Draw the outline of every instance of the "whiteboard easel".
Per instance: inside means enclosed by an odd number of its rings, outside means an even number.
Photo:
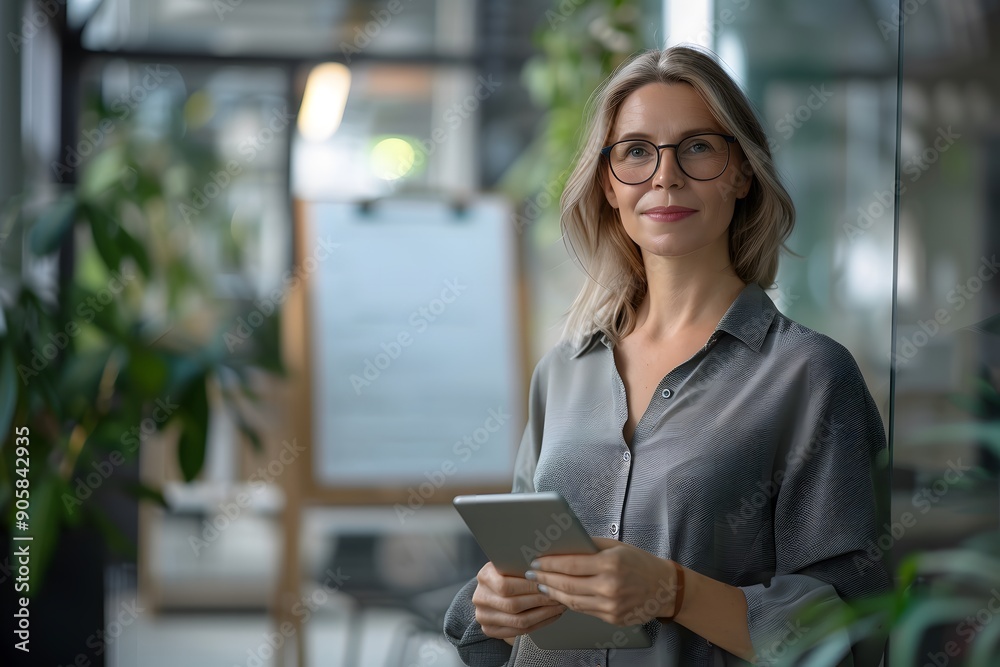
[[[373,204],[295,201],[295,266],[301,279],[293,283],[284,307],[282,336],[286,365],[291,375],[290,418],[297,439],[307,450],[283,474],[285,497],[282,569],[273,612],[276,629],[290,622],[296,639],[276,654],[277,664],[306,664],[302,617],[293,611],[301,601],[300,541],[303,509],[307,506],[391,505],[397,508],[449,503],[456,494],[509,492],[514,456],[524,425],[529,369],[524,321],[526,296],[513,224],[505,200],[487,197],[465,205],[425,200],[385,200]],[[318,248],[334,248],[321,260]]]

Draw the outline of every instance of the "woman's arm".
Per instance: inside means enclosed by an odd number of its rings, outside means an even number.
[[[526,576],[540,584],[540,590],[573,610],[593,615],[610,623],[623,626],[644,623],[654,618],[667,622],[676,622],[740,658],[750,660],[755,656],[749,630],[746,599],[741,589],[684,568],[684,593],[681,608],[672,620],[668,618],[675,610],[678,588],[676,563],[656,556],[631,545],[606,538],[592,538],[601,550],[597,554],[583,555],[548,556],[537,559]]]
[[[684,582],[685,590],[681,608],[677,610],[673,619],[660,618],[661,622],[676,622],[721,648],[751,663],[755,654],[749,632],[746,597],[741,589],[700,574],[684,567]]]
[[[478,576],[459,591],[448,610],[444,624],[444,635],[455,648],[466,665],[505,665],[509,660],[515,638],[499,639],[485,634],[481,625],[476,619],[476,606],[473,601],[478,585]],[[533,477],[541,447],[545,407],[547,365],[552,357],[551,352],[542,358],[533,371],[529,387],[528,416],[516,458],[512,490],[514,494],[535,491]],[[503,643],[510,645],[504,649]]]

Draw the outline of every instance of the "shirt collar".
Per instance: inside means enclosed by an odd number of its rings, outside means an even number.
[[[767,333],[774,318],[777,313],[777,309],[767,293],[756,283],[748,283],[740,293],[720,320],[715,332],[723,331],[737,338],[756,352],[760,351]],[[570,358],[576,358],[583,355],[595,346],[598,340],[611,350],[612,345],[606,333],[601,330],[597,330],[588,335]]]
[[[773,302],[764,290],[756,283],[748,283],[738,296],[719,322],[716,331],[724,331],[739,339],[756,352],[759,352],[772,322],[778,311]]]
[[[601,330],[596,330],[584,338],[583,342],[577,347],[576,351],[569,358],[574,359],[581,356],[593,348],[598,341],[602,341],[610,350],[611,346],[610,341],[605,333]]]

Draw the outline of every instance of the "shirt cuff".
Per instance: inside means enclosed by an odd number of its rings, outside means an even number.
[[[459,591],[445,615],[444,626],[444,633],[449,642],[454,646],[463,662],[471,667],[501,667],[507,664],[514,648],[505,641],[485,635],[480,625],[475,619],[475,608],[472,602],[472,598],[477,582],[474,578]]]
[[[748,629],[755,654],[755,665],[776,665],[804,649],[811,637],[806,637],[811,628],[803,624],[798,617],[805,608],[816,606],[827,609],[831,613],[843,608],[844,603],[831,585],[809,576],[789,574],[772,577],[769,587],[762,584],[740,587],[746,596]],[[852,655],[851,642],[847,632],[843,631],[824,639],[822,651],[825,656],[831,657],[835,654],[840,658],[837,664],[843,667],[855,665]]]

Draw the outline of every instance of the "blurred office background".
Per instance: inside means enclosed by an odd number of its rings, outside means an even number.
[[[63,379],[37,396],[99,420],[145,390],[136,421],[92,429],[93,438],[58,420],[32,432],[55,443],[32,463],[35,488],[47,488],[50,561],[35,590],[31,658],[11,653],[16,665],[460,665],[439,629],[448,602],[485,561],[449,502],[458,491],[509,489],[513,448],[521,435],[530,369],[554,343],[583,273],[567,258],[558,227],[558,196],[575,149],[581,107],[599,80],[633,51],[687,41],[715,49],[755,102],[799,215],[772,297],[783,313],[846,344],[859,362],[892,439],[892,494],[880,552],[894,566],[911,553],[951,548],[996,532],[1000,507],[995,456],[1000,405],[1000,264],[1000,7],[987,0],[906,1],[678,0],[377,0],[10,0],[0,11],[0,304],[0,336],[20,325],[16,303],[25,289],[70,314],[54,324],[69,340],[37,363]],[[428,292],[419,267],[467,254],[472,285],[497,298],[481,309]],[[0,418],[27,418],[25,395],[37,377],[18,372],[0,380]],[[427,237],[363,220],[408,217],[432,220]],[[923,632],[920,651],[933,652],[958,634],[953,621]],[[489,410],[500,406],[512,415],[496,437],[476,440]],[[362,232],[322,245],[322,226],[350,218]],[[362,416],[340,408],[374,384]],[[337,274],[337,266],[364,269],[365,280]],[[4,569],[4,618],[13,601]],[[472,434],[475,449],[451,446]],[[956,665],[972,650],[962,639]],[[201,436],[177,438],[180,425]]]

